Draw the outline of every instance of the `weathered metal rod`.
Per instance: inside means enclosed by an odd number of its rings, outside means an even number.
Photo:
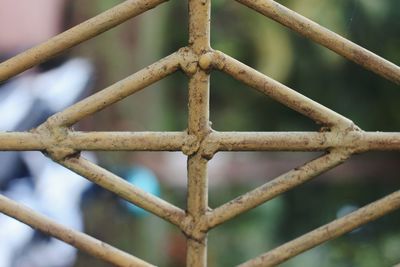
[[[207,138],[207,143],[214,146],[217,151],[321,151],[329,149],[338,148],[348,149],[355,152],[378,151],[396,151],[400,150],[400,133],[367,132],[361,131],[351,131],[341,135],[336,132],[219,132],[213,131]]]
[[[242,267],[262,267],[275,266],[301,253],[327,241],[336,238],[357,228],[369,222],[377,219],[400,208],[400,191],[397,191],[379,200],[365,206],[345,216],[335,220],[300,237],[278,247],[254,259],[253,259],[238,266]]]
[[[181,151],[187,140],[188,136],[186,132],[71,132],[68,137],[72,145],[74,150],[88,150],[111,151]],[[1,141],[1,134],[0,136],[0,143]]]
[[[81,157],[79,158],[72,157],[58,162],[62,165],[102,187],[116,194],[120,197],[166,220],[175,225],[180,226],[185,218],[185,212],[181,209],[132,185],[121,178]]]
[[[72,47],[106,31],[120,24],[129,19],[155,7],[167,0],[127,0],[122,3],[86,21],[52,38],[47,41],[32,48],[0,64],[0,82],[8,79],[26,70],[51,58],[67,49]]]
[[[343,129],[351,129],[355,127],[354,123],[347,118],[314,101],[290,88],[259,72],[231,57],[219,51],[213,52],[214,67],[230,75],[236,79],[261,92],[281,103],[306,116],[312,119],[319,124],[331,127],[337,127]]]
[[[96,239],[83,233],[79,232],[67,227],[63,226],[44,216],[37,213],[29,208],[18,203],[4,196],[0,195],[0,212],[43,232],[44,233],[50,235],[67,243],[97,258],[101,259],[114,265],[122,267],[131,266],[140,266],[147,267],[154,266],[146,262]]]
[[[89,115],[99,111],[112,104],[144,88],[178,70],[181,62],[181,56],[179,52],[177,52],[147,67],[124,79],[92,95],[49,118],[48,121],[55,125],[66,126],[70,126]]]
[[[400,84],[400,67],[360,46],[325,28],[311,20],[295,12],[272,0],[235,0],[285,26],[302,35],[320,44],[367,69],[397,84]]]
[[[355,152],[378,151],[400,151],[400,133],[394,132],[375,132],[351,131],[342,136],[334,132],[221,132],[213,131],[206,137],[203,147],[208,148],[213,148],[217,151],[322,151],[335,148],[342,148],[351,150]],[[189,135],[185,132],[88,132],[70,131],[66,139],[70,149],[81,151],[179,151],[195,137]],[[0,132],[0,151],[7,151],[46,150],[49,139],[36,133],[26,132]]]
[[[186,262],[188,267],[207,267],[207,233],[202,233],[199,225],[208,210],[208,183],[207,166],[208,160],[204,158],[199,150],[194,150],[188,157],[187,167],[188,169],[188,183],[187,212],[190,219],[189,226],[190,231],[186,231],[187,235],[187,251]],[[190,78],[189,85],[188,131],[188,135],[194,135],[199,142],[210,132],[209,117],[209,73],[196,66],[197,69]],[[210,22],[211,0],[189,0],[189,46],[198,58],[203,54],[210,50]]]
[[[206,225],[208,225],[208,228],[213,228],[239,215],[244,212],[256,207],[273,198],[313,178],[318,175],[331,169],[342,163],[351,155],[343,151],[332,151],[332,152],[307,163],[300,167],[296,168],[249,192],[213,210],[212,212],[208,213]]]
[[[41,137],[39,134],[35,134],[28,132],[0,132],[0,151],[15,151],[38,150],[44,150],[46,145],[41,141]]]

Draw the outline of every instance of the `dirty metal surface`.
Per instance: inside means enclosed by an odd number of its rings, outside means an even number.
[[[187,267],[207,267],[207,231],[293,188],[346,161],[352,154],[370,151],[400,151],[400,133],[365,132],[347,118],[219,51],[213,50],[210,45],[210,20],[211,0],[188,0],[189,24],[189,38],[187,46],[149,66],[48,118],[46,122],[28,132],[0,132],[0,151],[17,151],[34,150],[41,151],[57,162],[108,190],[177,226],[187,238]],[[127,97],[178,70],[183,71],[189,78],[189,109],[187,130],[180,132],[84,132],[74,131],[71,126],[86,117]],[[212,129],[209,120],[209,106],[210,74],[214,71],[222,71],[292,109],[314,120],[322,129],[318,132],[218,132]],[[323,155],[278,177],[247,193],[212,210],[208,206],[208,185],[207,164],[218,151],[324,151]],[[86,151],[181,151],[187,156],[188,180],[187,208],[182,209],[129,184],[119,177],[82,157],[79,152]],[[60,53],[164,2],[164,0],[127,0],[111,9],[23,53],[0,64],[0,83]],[[400,85],[400,71],[399,67],[291,10],[271,0],[236,0],[273,20],[353,61],[363,67],[395,83]],[[351,231],[400,207],[400,191],[397,191],[346,216],[338,219],[242,264],[241,266],[275,266],[313,247]],[[91,237],[67,228],[5,197],[0,195],[0,212],[5,214],[70,244],[85,252],[117,266],[154,266]]]

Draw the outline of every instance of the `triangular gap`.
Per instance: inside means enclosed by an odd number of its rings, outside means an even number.
[[[285,173],[321,156],[325,152],[234,152],[218,152],[209,163],[210,207],[215,208],[268,182]]]
[[[79,122],[76,128],[85,131],[134,131],[138,132],[143,131],[182,131],[186,128],[187,112],[187,77],[179,71],[171,75],[124,99],[86,118]]]
[[[400,67],[357,44],[320,25],[319,24],[272,0],[258,1],[236,0],[244,5],[289,28],[312,41],[321,45],[341,56],[357,64],[361,67],[397,84],[400,83],[399,73]],[[352,8],[351,15],[354,16],[356,6],[352,5],[347,5],[348,8]],[[371,17],[368,21],[376,21],[376,18]],[[351,25],[340,25],[348,28],[349,29]],[[362,25],[363,30],[366,25]],[[335,5],[336,8],[341,5]],[[366,6],[365,9],[371,9]],[[349,24],[346,22],[341,22],[345,24]],[[391,6],[386,9],[390,10]],[[353,16],[350,20],[352,23]],[[321,11],[320,14],[325,13]],[[303,3],[297,3],[301,5]]]
[[[161,266],[171,260],[171,251],[165,249],[165,247],[170,247],[173,242],[182,242],[180,229],[168,222],[150,213],[145,213],[140,210],[126,206],[126,202],[112,193],[95,185],[91,192],[87,195],[83,204],[83,209],[85,221],[85,232],[113,245],[146,261],[157,266]],[[141,153],[125,153],[103,152],[98,154],[102,165],[126,178],[129,173],[136,175],[136,183],[142,179],[142,184],[150,181],[148,177],[141,177],[141,175],[148,176],[149,171],[155,174],[159,180],[161,193],[159,197],[171,203],[175,203],[180,207],[185,207],[185,203],[181,203],[182,193],[178,190],[174,192],[166,185],[160,176],[159,170],[152,168],[152,164],[161,159],[160,155],[156,152],[142,156]],[[77,262],[81,266],[104,266],[102,265],[97,265],[97,260],[80,253]],[[107,156],[113,165],[106,164],[104,160]],[[110,218],[112,218],[112,224],[110,224]],[[138,157],[145,158],[147,159],[138,159]]]
[[[268,249],[273,248],[281,244],[280,226],[285,214],[285,201],[284,197],[280,196],[263,205],[229,221],[211,230],[208,234],[208,250],[209,266],[237,266],[246,260],[262,254]]]
[[[212,12],[213,19],[211,25],[211,42],[213,49],[223,51],[229,55],[233,56],[240,61],[261,71],[271,77],[280,81],[285,82],[290,76],[291,71],[294,59],[293,45],[290,39],[291,31],[260,14],[244,6],[236,1],[230,1],[229,5],[222,1],[213,1]]]
[[[97,152],[96,155],[100,167],[108,170],[141,189],[166,201],[184,210],[186,206],[187,167],[186,167],[187,157],[181,152],[171,152],[159,151],[147,152],[143,151],[137,152],[129,152],[120,151],[116,152]],[[94,184],[93,189],[94,195],[100,194],[104,194],[108,195],[121,205],[119,206],[126,212],[130,212],[134,215],[140,216],[145,214],[156,217],[156,216],[137,208],[131,209],[126,207],[126,202],[121,198],[115,194]]]
[[[223,73],[217,71],[212,73],[211,78],[210,105],[210,117],[213,129],[220,131],[315,131],[319,129],[318,125],[308,118],[284,106],[261,93]]]
[[[302,165],[319,156],[322,153],[262,152],[223,152],[216,154],[209,164],[209,176],[210,191],[209,196],[210,208],[214,209],[256,188],[282,174]],[[279,230],[281,222],[284,218],[286,207],[286,193],[284,193],[249,211],[245,212],[215,228],[209,234],[209,255],[218,262],[215,266],[235,266],[248,259],[261,254],[268,248],[273,248],[281,243]],[[235,253],[236,257],[221,257],[228,252]],[[300,187],[309,187],[306,183]]]
[[[165,53],[162,48],[165,42],[166,36],[164,32],[165,25],[164,21],[170,8],[170,3],[164,3],[129,20],[89,40],[74,48],[73,47],[72,55],[88,58],[92,61],[96,69],[96,75],[95,79],[102,84],[117,80],[132,74],[132,70],[138,70],[152,63],[169,54],[171,54],[176,50]],[[91,5],[79,4],[74,4],[72,13],[75,21],[79,21],[92,16],[118,3],[118,1],[113,0],[111,1],[106,1]]]
[[[88,16],[78,21],[77,25],[71,27],[74,23],[72,19],[79,8],[72,8],[70,4],[59,6],[60,16],[59,27],[60,33],[52,37],[45,34],[41,40],[32,41],[39,44],[12,58],[7,63],[7,67],[3,63],[2,79],[7,79],[43,62],[46,63],[54,57],[87,40],[93,38],[102,33],[126,21],[139,15],[166,1],[162,0],[155,0],[153,1],[139,1],[134,5],[127,3],[118,3],[114,1],[115,6],[103,6],[105,10],[101,10],[100,14],[95,13],[93,17]],[[33,44],[21,44],[22,48]],[[18,62],[26,62],[22,65]],[[80,8],[86,5],[79,5]],[[44,41],[43,38],[50,38]],[[100,5],[90,5],[91,7]],[[9,51],[12,53],[16,51]]]
[[[23,205],[17,208],[24,209],[24,206],[29,208],[26,212],[30,213],[29,209],[34,210],[37,214],[48,218],[69,232],[68,228],[79,232],[84,230],[81,208],[82,201],[86,192],[91,184],[90,182],[60,165],[54,162],[37,151],[19,153],[29,168],[29,170],[24,177],[15,177],[7,187],[1,189],[3,194]],[[53,266],[61,263],[69,265],[74,258],[70,253],[71,246],[55,239],[50,239],[49,233],[53,232],[65,237],[62,233],[51,225],[52,223],[43,226],[39,219],[35,218],[36,214],[22,216],[23,212],[21,210],[20,214],[26,221],[34,224],[38,224],[38,228],[41,232],[35,233],[35,229],[30,228],[18,221],[13,219],[1,218],[2,240],[2,248],[8,238],[15,240],[14,245],[5,251],[1,251],[4,257],[0,260],[16,260],[21,263],[32,263],[33,258],[39,259],[45,251],[47,255],[58,255],[64,256],[68,255],[67,261],[57,261],[56,257],[46,262]],[[74,236],[72,232],[65,240],[73,245],[77,243],[70,241]],[[19,255],[18,251],[23,252]]]
[[[224,51],[250,66],[285,84],[299,92],[351,119],[364,130],[396,131],[399,127],[399,120],[395,109],[397,96],[400,92],[395,89],[397,85],[378,76],[368,73],[363,69],[326,48],[295,34],[289,29],[234,1],[231,6],[215,5],[212,36],[213,48]],[[325,15],[322,11],[333,5],[328,1],[316,1],[311,5],[300,2],[291,2],[290,8],[296,4],[295,10],[319,22],[340,33],[351,31],[352,39],[369,47],[386,58],[396,58],[393,48],[396,28],[391,27],[386,30],[393,33],[384,35],[388,40],[388,46],[382,46],[379,38],[366,38],[372,36],[382,36],[382,26],[390,23],[390,17],[383,17],[379,20],[368,19],[372,14],[367,13],[368,7],[357,6],[356,14],[351,23],[347,20],[353,16],[354,3],[341,3],[335,6],[335,11]],[[217,14],[226,15],[231,19],[227,20]],[[367,28],[365,32],[365,25],[371,25]],[[242,46],[242,40],[247,41]],[[339,12],[342,8],[343,13]]]

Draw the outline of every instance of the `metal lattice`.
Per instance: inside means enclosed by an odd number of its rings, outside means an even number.
[[[209,230],[342,163],[353,154],[374,150],[400,150],[400,133],[364,132],[348,119],[223,53],[210,48],[210,0],[189,0],[189,45],[130,76],[52,116],[43,124],[29,132],[0,132],[0,150],[7,151],[39,150],[50,156],[53,160],[123,198],[147,210],[180,228],[187,238],[187,266],[206,266],[207,234]],[[85,117],[101,110],[178,70],[183,70],[189,77],[189,115],[187,132],[85,132],[73,131],[71,126]],[[217,132],[211,129],[209,122],[209,75],[215,69],[221,71],[250,86],[292,109],[312,119],[323,126],[324,132]],[[263,185],[213,210],[208,207],[207,162],[219,151],[326,151],[324,155],[286,173]],[[115,175],[79,156],[81,150],[148,151],[181,151],[188,156],[188,194],[186,211],[147,193],[131,185]],[[103,13],[5,62],[0,65],[0,81],[6,80],[60,53],[166,1],[164,0],[127,0]],[[395,83],[400,85],[400,68],[392,63],[330,31],[272,0],[236,0],[241,3],[347,58]],[[400,190],[381,199],[242,264],[241,266],[274,266],[328,240],[335,238],[400,207]],[[70,244],[94,256],[118,266],[148,266],[152,265],[82,233],[67,228],[5,197],[0,195],[0,211],[5,214]]]

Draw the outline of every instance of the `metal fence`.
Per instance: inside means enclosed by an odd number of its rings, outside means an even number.
[[[28,132],[0,132],[0,150],[7,151],[39,150],[45,153],[55,161],[110,191],[179,227],[187,239],[187,266],[207,266],[207,232],[246,211],[252,209],[282,193],[287,191],[342,163],[356,152],[400,150],[400,133],[364,132],[350,120],[223,53],[212,49],[210,45],[210,0],[189,0],[189,44],[176,52],[95,94],[48,118],[46,122]],[[76,132],[70,127],[85,117],[105,108],[178,70],[185,72],[189,78],[189,99],[188,130],[181,132]],[[209,77],[213,70],[219,70],[256,89],[277,101],[321,124],[321,132],[218,132],[211,129],[209,118]],[[261,186],[215,209],[208,208],[208,188],[207,165],[217,151],[325,151],[324,155],[288,172]],[[181,151],[188,156],[188,185],[187,208],[184,210],[127,183],[123,179],[83,158],[79,153],[85,150],[100,151]],[[0,64],[0,81],[6,80],[60,53],[166,1],[164,0],[127,0],[99,15],[47,41]],[[400,71],[399,67],[285,7],[271,0],[236,0],[240,3],[274,20],[396,84],[400,84]],[[239,266],[274,266],[322,243],[351,231],[364,224],[400,208],[400,190],[244,263]],[[5,197],[0,195],[0,212],[64,241],[94,256],[118,266],[148,266],[152,265],[89,236],[65,227]]]

